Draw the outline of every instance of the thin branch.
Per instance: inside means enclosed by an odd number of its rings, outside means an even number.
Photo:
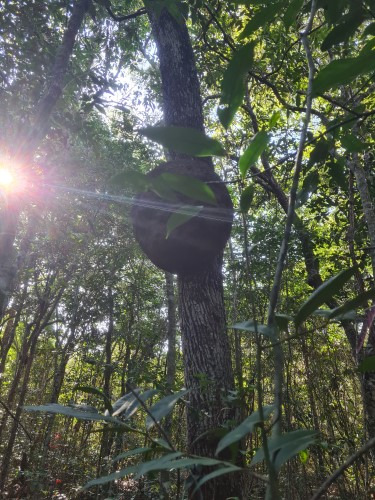
[[[119,16],[115,15],[109,6],[106,6],[106,9],[109,14],[111,18],[117,22],[120,22],[138,17],[147,13],[145,8],[141,8],[133,13],[127,15]]]
[[[274,323],[274,317],[280,291],[283,271],[292,227],[295,214],[295,206],[299,180],[302,167],[303,152],[305,147],[312,106],[312,85],[315,69],[308,39],[308,35],[311,29],[316,10],[316,6],[317,0],[313,0],[311,4],[310,16],[306,27],[301,37],[305,50],[309,68],[308,83],[306,94],[306,112],[304,121],[300,136],[299,144],[295,161],[294,174],[289,199],[287,218],[285,226],[284,235],[281,245],[275,274],[274,283],[271,291],[268,315],[268,323],[271,327]],[[275,426],[274,431],[276,435],[281,433],[281,417],[282,395],[283,363],[283,352],[281,346],[277,345],[274,350],[275,362],[275,403],[276,409],[274,422]]]
[[[22,429],[28,438],[32,443],[33,439],[29,432],[28,432],[24,426],[20,421],[13,413],[7,405],[1,400],[0,399],[0,403],[8,414]]]
[[[372,448],[375,448],[375,437],[370,440],[352,455],[330,476],[328,478],[314,494],[310,500],[317,500],[328,490],[329,486],[339,478],[345,471],[349,467],[359,458],[368,451]]]

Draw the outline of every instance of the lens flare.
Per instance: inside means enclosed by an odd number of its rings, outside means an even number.
[[[14,182],[14,178],[12,174],[9,170],[4,168],[0,168],[0,187],[7,188],[9,188],[12,184]]]

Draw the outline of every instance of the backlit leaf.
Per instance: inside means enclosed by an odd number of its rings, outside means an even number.
[[[255,164],[263,152],[270,140],[270,135],[265,131],[259,131],[253,138],[250,144],[241,157],[239,161],[239,168],[243,178],[245,177],[250,167]]]
[[[322,304],[334,296],[353,275],[356,268],[352,267],[337,274],[326,281],[315,290],[299,309],[294,318],[295,325],[297,327],[304,321]]]
[[[171,150],[178,152],[187,154],[198,157],[215,156],[224,156],[226,153],[224,149],[218,141],[207,136],[202,132],[196,129],[187,127],[146,127],[148,128],[138,129],[141,134]]]
[[[161,174],[162,179],[167,183],[170,188],[194,200],[204,202],[213,205],[217,205],[215,194],[209,185],[202,181],[193,177],[186,175],[175,174],[166,172],[166,173]]]
[[[187,205],[178,207],[174,213],[170,216],[167,222],[166,238],[168,238],[172,232],[174,230],[187,222],[195,216],[199,214],[199,213],[203,208],[203,206],[197,206]]]
[[[225,71],[221,85],[221,97],[220,104],[225,107],[218,108],[218,114],[221,124],[227,129],[232,121],[235,114],[238,108],[242,103],[246,87],[246,77],[253,64],[254,41],[237,50]]]
[[[146,422],[146,428],[149,429],[155,425],[155,421],[159,423],[161,419],[168,415],[173,409],[176,403],[184,396],[190,391],[185,389],[175,393],[167,396],[163,398],[152,406],[149,410],[153,417],[152,419],[149,414],[147,415]]]

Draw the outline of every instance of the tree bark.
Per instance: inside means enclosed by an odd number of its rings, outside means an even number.
[[[226,323],[221,271],[222,257],[218,257],[205,272],[199,275],[178,277],[179,295],[179,304],[186,387],[190,390],[189,398],[190,404],[187,414],[188,448],[191,453],[213,456],[218,440],[206,433],[222,425],[232,413],[224,408],[223,397],[227,390],[235,388],[231,363],[230,348],[226,330]],[[163,104],[165,125],[191,127],[204,131],[203,115],[199,84],[192,47],[185,23],[181,20],[177,20],[165,9],[158,13],[152,10],[149,2],[146,7],[158,51],[162,84]],[[202,494],[205,499],[225,499],[231,496],[238,496],[238,485],[229,476],[208,483]],[[171,151],[171,159],[178,159],[184,156]],[[213,169],[212,160],[207,158],[207,169]]]

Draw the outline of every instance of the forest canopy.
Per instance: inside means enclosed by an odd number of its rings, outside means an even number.
[[[4,498],[228,499],[371,498],[375,493],[375,188],[374,151],[375,0],[236,0],[228,1],[130,0],[10,0],[0,4],[0,491]]]

